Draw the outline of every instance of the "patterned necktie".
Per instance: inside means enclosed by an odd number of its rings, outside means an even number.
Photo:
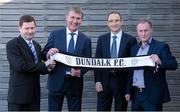
[[[68,52],[70,53],[74,53],[74,37],[75,33],[70,33],[71,37],[70,42],[69,40]]]
[[[32,42],[29,42],[28,44],[33,54],[35,59],[35,63],[38,63],[38,57],[34,46]]]
[[[117,58],[118,57],[117,54],[117,49],[116,40],[117,36],[113,36],[113,38],[112,36],[113,40],[111,48],[111,58]]]

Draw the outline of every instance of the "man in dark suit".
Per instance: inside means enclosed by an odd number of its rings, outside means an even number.
[[[11,40],[6,44],[7,56],[10,66],[10,77],[9,81],[8,100],[8,110],[11,111],[26,111],[30,110],[32,111],[36,111],[40,110],[40,82],[39,80],[40,74],[45,74],[49,72],[47,71],[51,71],[54,66],[55,62],[51,60],[47,60],[46,62],[42,62],[41,49],[40,45],[35,41],[33,40],[35,33],[36,22],[35,21],[33,17],[29,15],[25,15],[20,18],[19,22],[19,26],[20,36]],[[31,46],[27,46],[30,42]],[[49,67],[51,66],[52,68]]]
[[[95,82],[95,86],[97,93],[97,99],[98,97],[97,104],[97,110],[100,111],[110,111],[113,99],[114,97],[114,103],[115,111],[123,111],[127,110],[127,102],[124,96],[126,91],[125,92],[126,87],[128,72],[129,71],[117,69],[116,70],[108,69],[95,69],[94,72]],[[96,50],[96,54],[95,57],[98,58],[121,58],[128,57],[130,54],[130,48],[137,43],[136,38],[122,31],[121,27],[123,23],[122,17],[120,13],[118,12],[112,12],[108,14],[108,25],[111,31],[111,32],[105,34],[99,37]],[[116,56],[113,55],[116,54]]]
[[[152,25],[150,21],[146,19],[143,19],[138,22],[137,26],[137,30],[138,36],[140,40],[140,43],[132,47],[131,54],[131,56],[150,55],[153,62],[157,63],[157,67],[156,69],[144,68],[138,68],[134,70],[130,73],[128,83],[129,81],[127,88],[128,86],[126,97],[127,101],[131,100],[130,99],[131,97],[132,101],[132,110],[135,111],[143,110],[148,111],[162,111],[162,104],[166,102],[170,101],[170,97],[167,83],[166,78],[166,70],[173,70],[177,69],[177,63],[175,57],[173,57],[170,51],[168,44],[163,43],[156,40],[152,38]]]
[[[49,97],[48,95],[49,109],[51,111],[55,111],[62,110],[63,101],[65,96],[67,98],[68,110],[72,111],[80,111],[81,109],[82,96],[83,86],[83,74],[85,74],[88,70],[89,69],[81,68],[71,68],[61,63],[57,63],[57,64],[54,70],[50,74],[48,78],[48,83]],[[78,30],[82,21],[83,17],[83,13],[81,8],[79,7],[71,7],[66,15],[66,17],[67,27],[51,32],[47,43],[44,48],[43,52],[47,55],[48,58],[52,55],[58,52],[63,52],[73,54],[71,55],[90,57],[91,55],[91,40],[85,35]],[[73,46],[72,44],[73,41]]]

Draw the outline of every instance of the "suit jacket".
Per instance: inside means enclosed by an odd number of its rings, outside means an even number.
[[[21,104],[27,104],[32,102],[34,98],[35,94],[40,100],[40,84],[39,79],[40,73],[43,74],[47,73],[48,72],[44,63],[41,62],[41,48],[39,44],[35,41],[33,41],[38,57],[38,58],[40,61],[40,62],[36,64],[35,61],[34,56],[30,48],[23,38],[20,35],[19,37],[11,40],[6,44],[7,58],[9,62],[10,66],[10,76],[9,83],[8,98],[8,102],[12,103]]]
[[[162,103],[170,101],[170,97],[167,83],[166,78],[166,70],[173,70],[177,69],[177,63],[175,57],[173,57],[171,53],[168,45],[162,42],[152,39],[151,43],[150,44],[149,50],[147,55],[155,54],[159,55],[158,56],[161,60],[162,65],[159,65],[159,67],[158,72],[154,73],[154,70],[146,67],[145,69],[144,67],[144,74],[145,90],[145,94],[149,97],[147,97],[149,101],[155,104],[162,104]],[[129,76],[127,92],[132,95],[132,99],[134,93],[132,85],[133,81],[133,71],[132,71]],[[140,46],[141,45],[136,45],[132,48],[131,52],[131,56],[135,57],[138,51]]]
[[[66,53],[67,51],[66,42],[67,44],[66,33],[66,28],[61,28],[63,29],[56,30],[52,32],[51,33],[49,37],[48,41],[43,50],[44,54],[47,54],[50,48],[56,48],[61,52],[62,52]],[[48,79],[48,88],[51,93],[52,90],[52,92],[60,90],[63,84],[65,76],[65,73],[67,69],[67,66],[61,63],[57,63],[53,71],[49,74]],[[87,36],[80,32],[78,32],[78,35],[75,48],[75,53],[73,54],[77,56],[81,56],[90,57],[91,55],[91,41]],[[75,78],[78,79],[74,81],[74,82],[76,89],[72,87],[72,89],[78,90],[77,89],[77,88],[79,89],[79,93],[81,93],[83,86],[83,74],[84,74],[89,70],[86,68],[81,68],[81,73],[82,73],[80,78]]]
[[[100,36],[97,43],[96,54],[95,58],[109,58],[111,57],[110,50],[110,37],[111,39],[110,33],[106,33],[106,34]],[[137,43],[136,38],[123,32],[122,34],[118,56],[118,58],[122,58],[130,56],[130,48]],[[106,91],[107,87],[108,89],[109,81],[110,77],[109,76],[110,69],[95,69],[94,72],[95,83],[97,82],[101,82],[103,87],[103,90]],[[128,71],[124,70],[117,69],[116,71],[117,71],[116,73],[118,77],[119,86],[118,84],[119,89],[117,88],[119,90],[125,94],[125,90],[127,81]]]

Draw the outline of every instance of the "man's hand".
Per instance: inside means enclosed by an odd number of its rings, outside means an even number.
[[[51,56],[59,52],[60,51],[56,48],[51,48],[47,53],[47,59],[50,59],[50,55]]]
[[[126,101],[130,101],[130,94],[126,94],[125,97]]]
[[[103,91],[103,88],[101,82],[96,82],[95,87],[96,91],[99,92]]]
[[[71,76],[74,77],[80,77],[81,73],[81,69],[77,69],[71,68]]]
[[[150,56],[153,62],[157,64],[161,64],[161,61],[157,54],[153,54]]]
[[[47,68],[47,69],[49,72],[53,70],[56,64],[56,62],[52,60],[50,60],[50,59],[46,61],[45,64]]]

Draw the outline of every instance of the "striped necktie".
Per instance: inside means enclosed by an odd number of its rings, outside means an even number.
[[[35,63],[38,63],[38,57],[34,46],[32,42],[29,42],[28,44],[33,54],[35,59]]]

